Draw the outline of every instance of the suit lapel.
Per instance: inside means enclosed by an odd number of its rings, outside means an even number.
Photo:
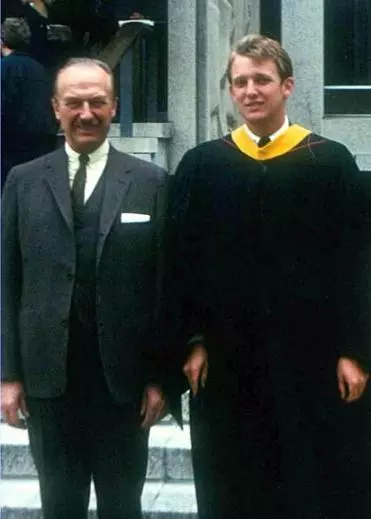
[[[103,249],[104,243],[122,202],[128,191],[131,183],[131,179],[130,170],[131,172],[130,159],[126,165],[121,156],[115,149],[110,148],[108,159],[105,171],[105,187],[100,217],[99,233],[97,247],[97,261],[96,265],[98,266]]]
[[[71,197],[68,176],[68,163],[67,156],[64,149],[60,149],[46,159],[48,161],[47,164],[45,179],[51,190],[57,205],[63,217],[71,231],[73,234],[73,217],[71,201]]]

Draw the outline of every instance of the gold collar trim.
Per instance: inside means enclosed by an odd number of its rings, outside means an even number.
[[[287,153],[303,140],[303,139],[312,132],[298,125],[292,125],[283,133],[260,149],[255,142],[249,138],[243,125],[231,133],[231,138],[236,145],[243,153],[256,160],[268,160]]]

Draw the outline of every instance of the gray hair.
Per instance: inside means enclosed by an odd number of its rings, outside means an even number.
[[[54,83],[53,94],[56,95],[57,91],[59,77],[64,71],[73,66],[79,65],[87,67],[98,67],[105,71],[109,77],[111,84],[113,97],[115,94],[114,77],[113,72],[109,65],[104,62],[100,60],[86,57],[79,57],[77,58],[72,58],[68,59],[66,63],[58,70],[56,74]]]
[[[17,51],[25,50],[28,46],[30,44],[31,34],[30,28],[26,20],[23,18],[10,17],[5,19],[1,27],[1,37],[3,44],[7,47],[12,50]]]

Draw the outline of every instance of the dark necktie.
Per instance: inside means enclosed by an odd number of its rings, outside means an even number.
[[[83,208],[84,204],[84,198],[86,179],[86,167],[90,157],[86,154],[80,154],[79,159],[80,164],[73,181],[72,190],[72,202],[74,213],[77,214]]]
[[[262,136],[258,142],[258,146],[259,148],[263,147],[269,143],[271,141],[269,136]]]

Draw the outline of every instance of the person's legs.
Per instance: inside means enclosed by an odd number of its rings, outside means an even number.
[[[116,405],[108,395],[97,406],[89,418],[89,449],[91,460],[93,477],[97,498],[98,518],[103,519],[141,519],[141,496],[145,480],[148,454],[148,431],[141,428],[140,424],[141,420],[138,407],[131,405]]]
[[[315,429],[314,438],[319,470],[318,476],[322,499],[324,513],[327,519],[369,519],[371,515],[371,443],[370,438],[371,392],[369,388],[365,395],[357,402],[349,404],[342,402],[339,395],[334,398],[325,399],[319,406],[322,415],[315,417]]]
[[[252,519],[290,518],[280,488],[280,479],[277,455],[277,446],[274,441],[274,433],[272,421],[264,409],[249,406],[257,404],[247,399],[245,408],[240,400],[231,396],[227,401],[220,393],[213,396],[203,391],[195,398],[191,397],[191,429],[192,451],[199,519],[239,519],[246,516]]]
[[[73,403],[66,396],[54,399],[42,399],[28,398],[28,405],[30,416],[28,420],[28,428],[31,450],[39,476],[39,480],[43,514],[44,519],[83,519],[87,517],[90,486],[90,473],[85,454],[82,426]]]
[[[230,420],[225,415],[226,411],[222,404],[214,416],[213,407],[205,395],[205,391],[201,391],[196,397],[190,396],[190,418],[192,449],[192,458],[199,519],[235,519],[246,516],[243,511],[249,510],[249,517],[255,518],[249,506],[250,493],[248,488],[244,488],[245,502],[240,501],[240,487],[244,486],[243,475],[241,445],[237,445],[234,433],[237,425],[235,421],[230,421],[231,435],[226,435],[226,422]]]
[[[338,356],[337,351],[331,348],[333,344],[341,344],[343,338],[332,336],[333,331],[338,329],[337,316],[334,312],[335,302],[297,301],[295,307],[290,314],[286,335],[281,343],[287,346],[289,353],[286,358],[291,360],[291,371],[295,381],[295,394],[297,398],[299,411],[307,425],[315,471],[315,483],[318,494],[318,501],[322,516],[328,519],[369,519],[371,515],[371,444],[370,440],[371,424],[371,392],[369,387],[359,401],[352,403],[342,401],[338,387],[336,371]]]

